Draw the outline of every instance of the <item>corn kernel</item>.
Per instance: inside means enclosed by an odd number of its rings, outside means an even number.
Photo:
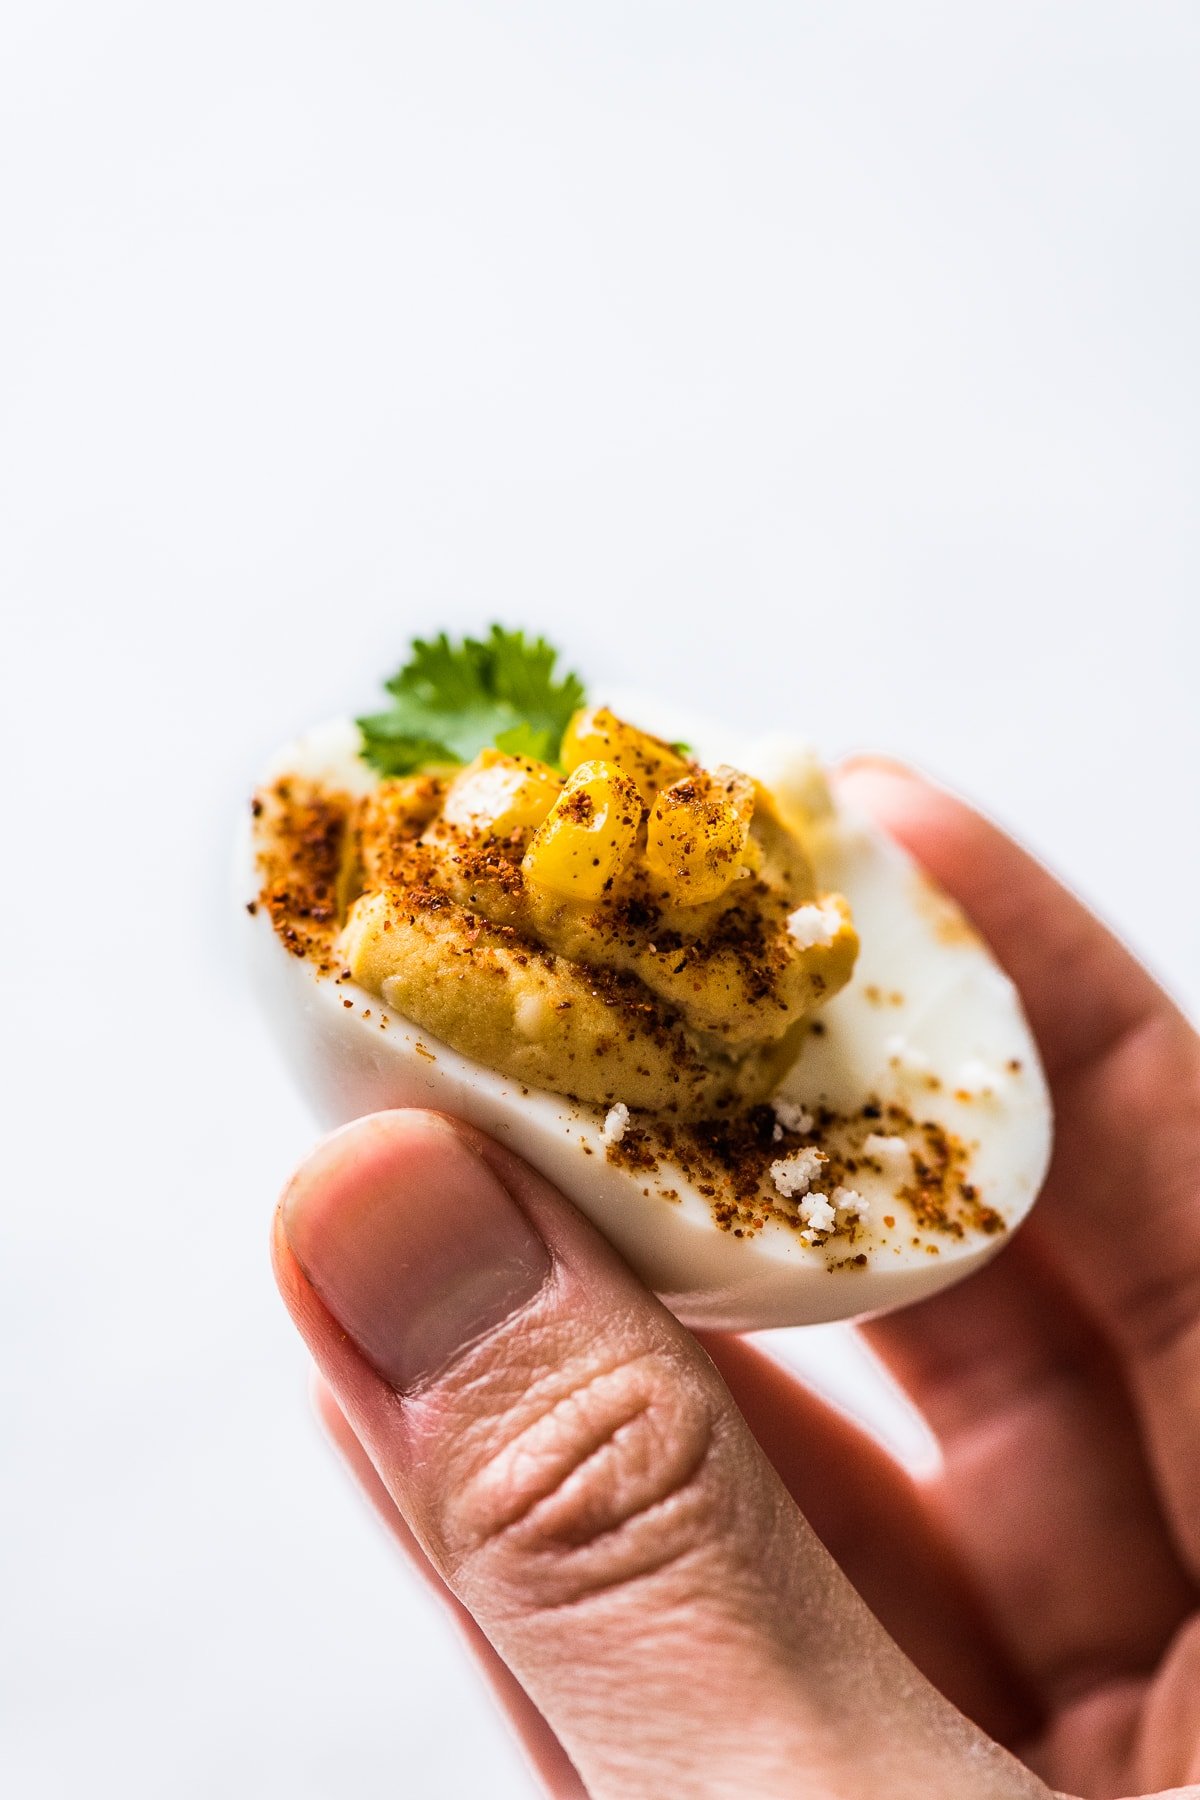
[[[571,719],[564,734],[561,753],[564,766],[569,772],[584,762],[599,760],[614,765],[634,783],[647,807],[652,805],[657,792],[687,776],[689,766],[669,744],[623,721],[605,707],[580,709]]]
[[[714,767],[708,774],[708,779],[713,791],[730,802],[740,818],[748,828],[757,804],[759,785],[751,776],[729,765],[722,764]]]
[[[609,886],[634,847],[644,810],[636,785],[612,763],[590,759],[574,769],[549,814],[536,833],[523,859],[522,869],[529,882],[560,895],[586,901],[598,900]]]
[[[683,905],[696,905],[718,898],[734,879],[747,847],[754,802],[753,782],[736,771],[721,767],[710,776],[701,773],[678,782],[659,794],[650,813],[645,860],[653,873],[663,881],[671,898]]]
[[[545,819],[562,790],[563,782],[548,765],[528,758],[511,755],[486,747],[472,763],[455,776],[447,793],[442,814],[443,822],[458,830],[504,837],[518,831],[536,829]]]

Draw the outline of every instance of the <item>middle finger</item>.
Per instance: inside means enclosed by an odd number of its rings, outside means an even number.
[[[999,1258],[962,1285],[865,1327],[865,1335],[926,1417],[942,1449],[942,1466],[929,1485],[930,1500],[962,1553],[1011,1653],[1050,1709],[1105,1679],[1142,1673],[1154,1666],[1174,1631],[1195,1603],[1194,1588],[1173,1547],[1147,1467],[1134,1415],[1110,1349],[1038,1254],[1036,1221]]]

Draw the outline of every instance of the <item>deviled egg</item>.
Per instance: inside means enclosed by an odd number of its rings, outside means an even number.
[[[320,1118],[330,1126],[381,1108],[420,1104],[464,1118],[511,1146],[563,1190],[686,1324],[730,1330],[813,1323],[883,1311],[935,1291],[992,1256],[1034,1201],[1048,1162],[1052,1117],[1036,1049],[1013,987],[960,913],[880,831],[839,805],[810,750],[778,740],[721,764],[586,699],[574,677],[554,681],[552,652],[498,629],[484,642],[420,644],[393,684],[393,712],[319,728],[279,755],[254,796],[240,872],[255,980],[280,1043]]]

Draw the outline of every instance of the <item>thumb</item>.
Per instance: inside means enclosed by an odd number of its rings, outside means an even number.
[[[422,1112],[391,1112],[360,1121],[323,1142],[289,1185],[276,1223],[276,1268],[284,1296],[338,1402],[436,1569],[473,1615],[560,1737],[592,1796],[859,1796],[1046,1796],[1047,1789],[976,1730],[922,1679],[867,1611],[796,1509],[700,1348],[549,1184],[476,1132]]]

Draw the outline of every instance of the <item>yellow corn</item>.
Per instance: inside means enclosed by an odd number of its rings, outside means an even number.
[[[636,785],[617,766],[601,760],[588,760],[575,768],[526,852],[521,866],[528,882],[560,895],[584,901],[595,901],[607,890],[634,846],[644,810]]]
[[[708,771],[708,780],[712,791],[729,801],[748,829],[756,807],[759,786],[751,776],[729,765],[721,764]]]
[[[454,829],[502,837],[538,827],[545,819],[562,790],[563,782],[546,763],[511,755],[486,747],[472,763],[455,776],[446,795],[442,816],[445,823]]]
[[[598,760],[614,765],[634,783],[647,807],[652,804],[657,792],[686,776],[689,766],[667,743],[623,721],[605,707],[580,709],[570,720],[563,738],[561,755],[564,767],[570,772],[583,763]]]
[[[696,905],[719,898],[734,878],[747,850],[750,820],[754,809],[754,783],[736,771],[723,767],[706,776],[702,771],[674,784],[659,794],[650,812],[645,859],[650,869],[664,884],[670,897],[681,905]]]

